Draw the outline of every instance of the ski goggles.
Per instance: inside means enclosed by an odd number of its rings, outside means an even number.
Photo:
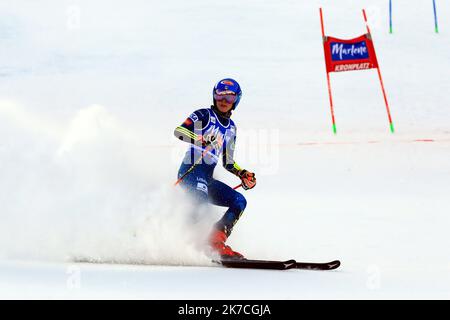
[[[217,101],[221,101],[225,99],[228,103],[233,103],[236,101],[237,97],[235,93],[230,91],[224,91],[222,92],[215,92],[214,95],[214,99]]]

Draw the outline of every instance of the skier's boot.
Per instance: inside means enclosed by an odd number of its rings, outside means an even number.
[[[238,252],[232,250],[230,246],[224,244],[227,239],[227,236],[225,232],[220,230],[214,229],[210,236],[209,240],[209,244],[214,251],[218,253],[221,257],[223,259],[244,259],[244,256]]]

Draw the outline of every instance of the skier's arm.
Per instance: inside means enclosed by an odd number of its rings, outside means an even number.
[[[202,138],[201,134],[196,134],[197,129],[202,129],[205,124],[209,121],[209,112],[202,110],[198,110],[193,113],[179,126],[175,128],[174,133],[175,137],[185,142],[193,144],[197,144],[202,142]]]
[[[233,138],[229,140],[229,143],[227,143],[223,151],[223,165],[226,170],[232,173],[237,176],[242,169],[233,159],[234,155],[235,144],[236,140],[236,136],[233,137]]]
[[[196,143],[199,139],[199,136],[192,131],[194,130],[190,130],[183,125],[179,126],[175,128],[174,133],[175,137],[185,142],[191,143],[192,144]]]
[[[240,178],[242,183],[242,187],[246,190],[253,188],[256,184],[256,179],[255,174],[246,170],[241,168],[233,159],[235,144],[236,136],[234,136],[229,142],[224,149],[223,154],[223,165],[225,169],[234,174]]]

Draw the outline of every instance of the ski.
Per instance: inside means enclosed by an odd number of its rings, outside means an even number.
[[[301,262],[296,262],[296,264],[295,268],[299,269],[316,270],[332,270],[337,269],[340,265],[341,264],[339,260],[334,260],[334,261],[322,263]]]
[[[239,268],[256,269],[279,270],[297,269],[312,270],[332,270],[337,269],[340,265],[340,261],[336,260],[329,262],[322,263],[304,262],[298,262],[294,259],[283,261],[262,260],[242,259],[224,259],[220,260],[213,260],[213,262],[227,268]],[[80,263],[109,264],[138,265],[151,265],[141,261],[135,261],[131,262],[110,260],[102,260],[83,258],[72,259],[73,262]]]
[[[284,270],[291,269],[296,267],[296,260],[278,261],[259,260],[239,259],[223,259],[218,262],[224,267],[231,268],[240,268],[261,269]]]
[[[332,270],[337,269],[340,265],[340,261],[336,260],[329,262],[322,263],[302,262],[297,262],[293,259],[285,261],[256,260],[244,259],[225,259],[218,261],[214,261],[225,267],[230,268],[238,268],[261,269],[283,270],[294,269],[317,270]]]

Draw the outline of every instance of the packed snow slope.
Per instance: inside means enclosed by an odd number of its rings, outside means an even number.
[[[450,97],[450,2],[437,0],[440,33],[435,33],[432,2],[419,0],[393,0],[393,34],[389,34],[388,0],[261,1],[251,0],[90,1],[84,0],[48,1],[3,0],[0,5],[0,298],[135,298],[190,299],[411,298],[450,298],[450,215]],[[214,221],[220,218],[224,208],[211,207],[195,225],[188,219],[189,203],[180,189],[172,188],[186,145],[174,138],[172,132],[193,110],[210,106],[213,83],[226,76],[239,80],[244,94],[233,118],[238,127],[236,162],[257,174],[258,184],[253,190],[242,191],[249,203],[228,243],[250,258],[319,261],[340,259],[343,265],[334,272],[232,270],[213,267],[200,247]],[[338,38],[354,38],[366,32],[361,9],[366,8],[396,131],[391,133],[376,70],[331,74],[338,135],[332,132],[318,8],[323,6],[326,34]],[[75,263],[75,259],[92,259],[112,262],[143,263],[148,265],[89,264]],[[234,187],[240,182],[219,166],[214,175]]]

